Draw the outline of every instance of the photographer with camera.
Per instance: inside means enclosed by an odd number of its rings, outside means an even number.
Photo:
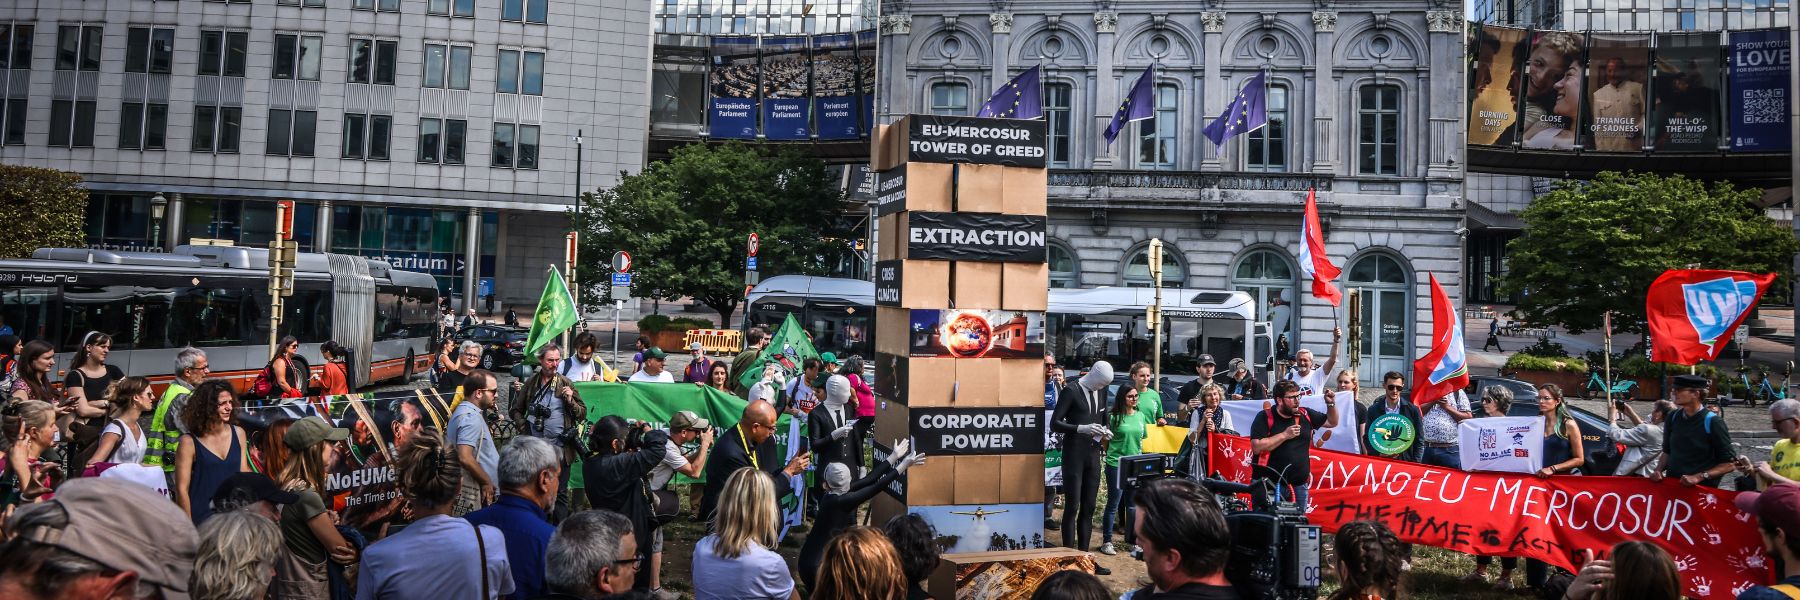
[[[674,491],[666,488],[676,472],[697,479],[703,474],[705,464],[714,442],[714,434],[710,423],[692,411],[681,410],[670,417],[667,430],[670,440],[662,460],[652,471],[649,480],[650,492],[659,512],[678,511],[680,502]],[[662,590],[661,572],[663,553],[663,535],[659,527],[648,541],[650,563],[652,594],[656,599],[671,598],[676,595]],[[699,448],[692,454],[683,454],[683,446],[697,440]],[[699,496],[693,496],[696,502]]]
[[[596,421],[589,435],[588,444],[593,454],[584,460],[583,469],[587,498],[593,508],[618,512],[631,521],[636,540],[651,540],[657,527],[654,523],[647,480],[652,471],[664,460],[670,440],[668,432],[652,429],[648,422],[629,423],[618,415],[607,415]],[[651,569],[640,561],[633,588],[649,590],[651,586]],[[641,561],[646,560],[648,552],[639,552],[637,558]]]
[[[1280,500],[1305,506],[1307,499],[1307,488],[1310,478],[1310,450],[1314,431],[1321,428],[1329,429],[1337,425],[1339,418],[1334,396],[1330,394],[1324,395],[1327,411],[1323,413],[1299,406],[1303,388],[1292,380],[1282,380],[1275,383],[1272,392],[1275,402],[1273,406],[1259,413],[1252,422],[1250,435],[1257,464],[1271,470],[1280,478],[1276,482]]]
[[[512,386],[513,395],[509,409],[510,417],[525,426],[523,434],[544,439],[559,449],[561,456],[561,471],[559,492],[551,516],[552,522],[558,522],[570,512],[569,480],[573,458],[582,452],[580,441],[580,424],[586,421],[586,407],[572,387],[573,381],[562,375],[563,351],[554,341],[541,346],[537,353],[538,365],[536,374],[523,382],[513,381]]]
[[[1129,600],[1238,600],[1242,597],[1224,574],[1232,549],[1232,537],[1221,508],[1214,496],[1195,482],[1183,479],[1166,478],[1149,481],[1134,497],[1136,512],[1133,526],[1143,551],[1143,560],[1151,585],[1126,595]]]

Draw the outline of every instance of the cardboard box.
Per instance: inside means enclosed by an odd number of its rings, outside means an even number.
[[[875,496],[869,503],[871,523],[879,525],[886,524],[891,518],[907,513],[907,506],[900,500],[887,493],[883,493]]]
[[[904,117],[893,124],[876,126],[875,133],[871,140],[871,156],[872,168],[877,171],[885,171],[906,163],[905,141],[907,129],[906,120]]]
[[[989,308],[1001,305],[1003,282],[1003,263],[974,261],[954,261],[952,271],[952,295],[953,307],[968,308]],[[909,308],[932,308],[929,306],[907,303]],[[905,287],[912,288],[910,283]]]
[[[877,217],[886,217],[904,211],[952,211],[952,188],[955,165],[939,163],[903,163],[898,166],[882,172],[877,176],[876,197]]]
[[[873,433],[873,439],[875,443],[885,448],[895,440],[910,437],[911,433],[911,425],[910,410],[907,405],[889,399],[877,397],[878,410]]]
[[[1012,168],[998,165],[963,164],[957,167],[955,190],[956,196],[955,211],[960,212],[980,212],[999,213],[1003,212],[1005,191],[1004,182],[1004,173]]]
[[[915,406],[951,406],[956,387],[957,369],[957,359],[947,358],[914,358],[877,352],[874,390],[877,395],[904,404]]]
[[[1049,286],[1049,268],[1047,263],[1002,263],[1002,295],[1000,307],[1007,310],[1041,311],[1047,310],[1047,298]]]
[[[998,374],[999,387],[996,405],[1006,407],[1033,407],[1042,406],[1045,378],[1043,361],[1027,359],[999,359]]]
[[[953,504],[954,495],[959,488],[957,464],[952,458],[994,458],[992,457],[929,457],[925,462],[911,467],[905,477],[906,481],[905,487],[906,493],[905,504],[910,507]]]
[[[1001,359],[993,358],[965,358],[963,359],[946,359],[955,361],[955,397],[951,405],[959,407],[987,407],[1000,406],[1000,365]]]
[[[906,258],[907,244],[905,224],[906,217],[904,213],[898,213],[880,217],[876,219],[877,239],[877,260],[881,261],[890,260],[902,260]]]
[[[1000,485],[1000,456],[956,456],[954,462],[954,487],[952,497],[954,504],[996,504],[1001,502]]]
[[[1000,496],[1003,502],[1042,502],[1044,495],[1044,461],[1041,454],[1014,454],[1012,455],[1000,455],[1001,462],[999,470]]]
[[[909,326],[911,313],[910,309],[878,306],[876,310],[875,328],[876,338],[876,352],[908,357],[910,337]]]
[[[1002,172],[1004,192],[1002,212],[1009,214],[1036,215],[1045,215],[1047,210],[1047,170],[1018,167],[1005,167]]]
[[[876,305],[928,309],[950,309],[950,290],[952,263],[943,261],[885,259],[877,262],[875,269]]]
[[[1043,580],[1056,572],[1070,569],[1093,573],[1095,563],[1086,551],[1064,548],[1044,548],[1033,550],[945,554],[940,559],[939,565],[928,580],[927,590],[933,598],[963,600],[1028,600]]]

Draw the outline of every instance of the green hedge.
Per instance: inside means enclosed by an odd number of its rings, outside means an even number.
[[[1585,374],[1588,369],[1587,363],[1582,359],[1564,356],[1543,356],[1521,353],[1515,353],[1508,360],[1503,369],[1508,372],[1525,371],[1565,372]]]
[[[695,329],[714,329],[714,323],[708,319],[691,317],[671,318],[665,315],[653,314],[645,316],[638,320],[639,333],[647,334],[664,331],[685,331]]]

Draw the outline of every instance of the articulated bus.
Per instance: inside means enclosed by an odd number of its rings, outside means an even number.
[[[1108,360],[1120,374],[1134,361],[1149,361],[1154,338],[1144,311],[1156,298],[1151,288],[1103,287],[1088,289],[1049,289],[1045,336],[1047,349],[1061,364],[1083,368],[1097,360]],[[1162,292],[1163,331],[1162,370],[1167,375],[1192,377],[1200,354],[1212,354],[1222,367],[1236,357],[1263,367],[1274,357],[1268,323],[1256,321],[1254,300],[1244,292],[1165,288]],[[772,331],[791,312],[812,335],[818,351],[873,357],[874,283],[863,280],[780,275],[763,281],[750,291],[744,327],[761,326]]]
[[[23,340],[45,340],[56,346],[58,383],[89,330],[113,336],[109,362],[131,375],[146,376],[160,388],[173,378],[175,356],[186,345],[206,351],[212,377],[229,380],[241,391],[247,389],[270,357],[267,249],[223,246],[180,246],[169,254],[57,248],[38,249],[31,259],[0,259],[0,318]],[[392,269],[387,262],[346,255],[299,253],[296,260],[294,293],[286,299],[281,334],[296,336],[301,345],[300,356],[316,376],[323,362],[317,348],[329,339],[352,351],[351,374],[359,386],[394,379],[406,379],[429,368],[434,349],[429,346],[437,326],[438,291],[433,276]]]

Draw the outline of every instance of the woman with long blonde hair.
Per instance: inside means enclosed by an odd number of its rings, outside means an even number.
[[[775,552],[779,539],[780,515],[773,482],[768,475],[748,466],[734,472],[727,480],[716,509],[714,533],[697,542],[692,565],[692,578],[697,600],[720,600],[740,598],[798,598],[793,578],[783,558]]]
[[[60,478],[57,464],[43,462],[40,457],[52,446],[56,432],[55,423],[56,411],[49,403],[36,400],[15,400],[0,410],[0,432],[4,437],[5,468],[0,469],[0,516],[4,516],[14,505],[35,502],[45,497]]]
[[[831,539],[827,544],[816,578],[816,584],[811,590],[810,600],[901,600],[905,598],[907,583],[896,548],[880,531],[869,527],[856,527],[847,530]]]

